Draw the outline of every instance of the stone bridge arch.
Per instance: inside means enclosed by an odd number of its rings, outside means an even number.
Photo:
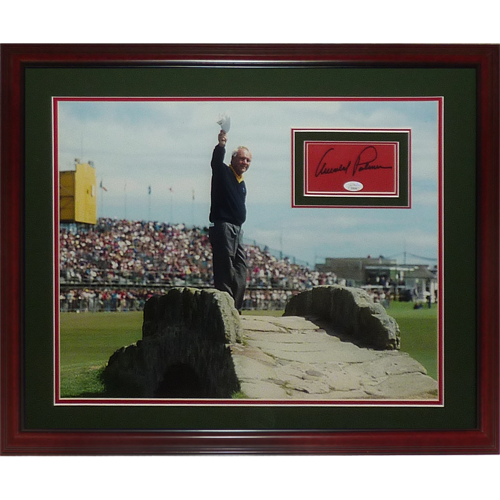
[[[165,295],[152,297],[145,305],[142,333],[142,339],[131,345],[119,349],[111,356],[103,374],[104,380],[112,393],[122,397],[130,396],[147,398],[168,397],[227,398],[239,390],[239,384],[232,360],[230,345],[241,341],[241,327],[239,316],[229,295],[215,290],[201,290],[190,288],[174,288]]]
[[[153,297],[145,304],[142,339],[129,346],[120,348],[111,356],[103,374],[109,393],[116,397],[212,399],[228,399],[238,392],[240,397],[269,400],[294,399],[362,400],[367,399],[437,399],[438,383],[427,375],[425,368],[406,354],[400,352],[400,331],[396,321],[391,317],[362,290],[338,286],[313,288],[290,299],[282,318],[239,316],[229,295],[221,291],[177,288],[160,297]]]

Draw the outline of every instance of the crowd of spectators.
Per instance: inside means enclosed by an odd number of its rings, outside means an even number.
[[[395,299],[389,288],[384,288],[380,287],[376,288],[367,287],[365,290],[369,296],[370,296],[374,303],[379,303],[383,305],[387,309],[390,305],[391,301]]]
[[[190,229],[183,224],[175,225],[157,222],[118,220],[102,217],[95,226],[65,226],[60,228],[60,260],[61,310],[130,310],[141,309],[148,296],[173,286],[213,287],[211,251],[207,228],[194,227]],[[320,273],[295,263],[289,257],[277,258],[266,248],[262,249],[257,245],[246,245],[248,260],[247,292],[244,306],[249,309],[282,308],[292,294],[319,285],[335,284],[337,278],[331,273]]]
[[[60,229],[60,284],[71,283],[80,284],[141,285],[161,284],[170,286],[188,283],[202,285],[210,281],[210,250],[206,231],[199,228],[188,229],[183,225],[175,225],[153,222],[100,219],[95,227],[68,227]]]

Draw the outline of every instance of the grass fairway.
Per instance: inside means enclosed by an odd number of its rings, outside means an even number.
[[[412,302],[392,302],[387,310],[388,314],[396,319],[400,327],[401,337],[401,351],[407,352],[412,357],[421,363],[427,369],[428,375],[437,380],[438,366],[437,368],[438,353],[437,306],[434,304],[430,310],[427,306],[422,309],[414,310]]]
[[[76,397],[104,395],[104,389],[99,376],[109,358],[118,348],[134,343],[142,337],[142,312],[133,312],[117,313],[62,313],[60,317],[60,345],[61,397]],[[398,321],[401,332],[401,350],[408,353],[425,367],[432,378],[437,378],[437,307],[414,310],[412,303],[392,302],[387,312]],[[244,314],[281,316],[284,311],[250,311]]]
[[[133,312],[117,313],[61,313],[60,318],[60,355],[61,397],[73,397],[85,395],[99,395],[105,391],[99,376],[111,355],[120,347],[134,343],[142,337],[142,312]]]

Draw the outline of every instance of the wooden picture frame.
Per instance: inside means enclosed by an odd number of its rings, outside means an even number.
[[[2,453],[7,455],[166,454],[224,453],[301,454],[493,454],[499,453],[499,360],[498,299],[499,47],[495,45],[5,45],[1,47],[2,65],[2,179],[2,326],[1,351]],[[53,296],[52,209],[36,211],[53,195],[42,192],[40,204],[34,189],[35,185],[43,187],[52,149],[45,133],[33,128],[33,116],[51,104],[37,98],[36,84],[26,91],[27,73],[36,70],[74,70],[89,77],[103,70],[149,71],[166,67],[244,69],[251,71],[287,68],[311,73],[328,68],[362,69],[365,75],[375,71],[390,72],[401,68],[414,71],[415,76],[445,78],[444,71],[459,77],[463,70],[474,80],[474,92],[463,96],[475,128],[458,130],[444,139],[445,183],[456,189],[445,194],[454,202],[443,211],[448,230],[444,245],[449,271],[445,276],[449,289],[456,283],[461,265],[451,251],[459,246],[462,233],[469,237],[463,265],[465,296],[451,293],[446,311],[446,334],[448,347],[445,355],[448,360],[444,383],[451,386],[441,408],[295,408],[242,407],[221,409],[188,407],[172,409],[179,424],[160,428],[158,413],[150,417],[137,408],[106,408],[106,418],[89,406],[54,409],[51,381],[44,381],[53,368],[51,350],[42,340],[53,325],[52,313],[42,295]],[[447,168],[460,158],[459,145],[468,143],[468,155],[475,158],[475,172],[468,169],[466,177],[475,181],[466,187],[454,173],[447,178]],[[27,146],[27,135],[31,145],[40,148],[42,170],[32,170],[35,180],[26,178],[26,160],[34,157]],[[457,216],[457,193],[461,191],[474,216],[464,221]],[[388,91],[403,96],[408,90],[401,82],[391,82]],[[341,426],[331,417],[334,410],[354,424]],[[373,82],[373,94],[385,93],[384,84]],[[42,382],[34,398],[33,381],[41,373]],[[296,90],[279,88],[273,92],[293,95]],[[116,80],[116,95],[127,90]],[[372,412],[383,425],[370,422]],[[362,91],[353,83],[352,95]],[[263,91],[273,91],[271,80]],[[458,108],[460,94],[454,96]],[[223,426],[234,419],[234,426]],[[75,93],[85,88],[78,84]],[[219,418],[223,424],[213,425]]]

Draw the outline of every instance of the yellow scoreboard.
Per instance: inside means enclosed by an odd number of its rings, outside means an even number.
[[[61,222],[75,222],[93,224],[97,224],[97,202],[96,175],[95,168],[89,164],[83,164],[77,163],[74,171],[60,171],[60,218]]]

